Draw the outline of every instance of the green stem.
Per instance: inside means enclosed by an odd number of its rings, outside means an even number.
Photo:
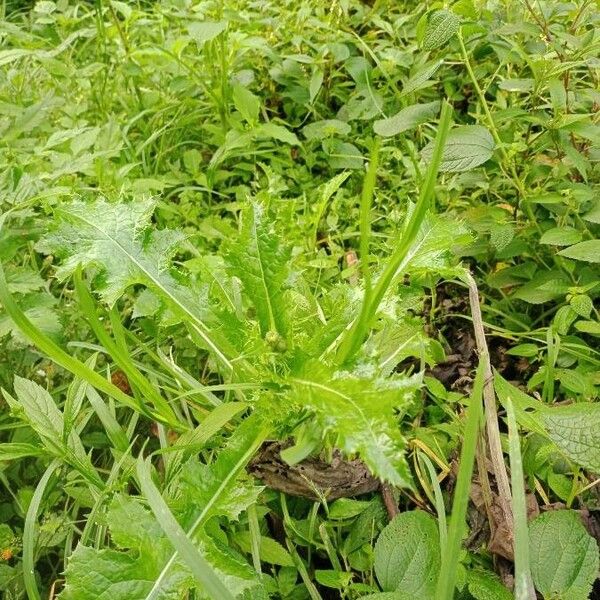
[[[370,163],[364,180],[361,199],[360,216],[360,262],[365,290],[365,303],[369,297],[371,290],[371,279],[369,263],[370,240],[371,226],[371,215],[372,203],[376,181],[376,177],[378,165],[380,140],[376,139],[370,154]]]
[[[438,130],[431,160],[427,169],[417,202],[406,227],[401,236],[395,251],[388,260],[383,272],[377,281],[369,297],[364,298],[359,316],[342,337],[337,357],[337,363],[341,365],[351,360],[362,344],[375,314],[384,296],[395,278],[400,267],[415,239],[433,199],[436,180],[441,162],[443,150],[451,124],[452,108],[450,104],[444,102],[441,112]]]
[[[485,115],[490,130],[502,159],[501,169],[517,190],[519,198],[519,205],[526,197],[526,191],[523,183],[520,179],[513,163],[504,148],[495,123],[486,100],[484,92],[480,86],[471,64],[464,42],[461,29],[457,34],[463,60],[469,76]],[[540,225],[536,220],[531,207],[526,201],[525,203],[525,210],[530,221],[535,224],[541,233]],[[507,167],[509,172],[505,172]]]

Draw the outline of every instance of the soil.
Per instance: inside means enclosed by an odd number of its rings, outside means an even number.
[[[267,442],[250,464],[248,470],[251,474],[269,487],[293,496],[298,496],[314,500],[324,498],[330,500],[361,495],[378,490],[380,486],[379,480],[373,477],[363,462],[359,460],[345,460],[338,450],[334,450],[331,462],[327,462],[318,457],[312,457],[291,466],[284,462],[280,454],[281,450],[290,446],[292,442]]]

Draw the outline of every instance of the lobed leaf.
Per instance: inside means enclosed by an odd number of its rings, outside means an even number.
[[[263,337],[271,330],[285,336],[288,329],[288,319],[284,292],[288,271],[289,250],[281,244],[273,222],[269,217],[264,207],[254,201],[242,214],[242,225],[240,235],[230,246],[226,256],[230,273],[241,279],[245,292],[255,306]]]
[[[55,253],[64,259],[57,271],[58,279],[64,279],[74,273],[79,266],[95,268],[100,274],[98,290],[106,303],[112,306],[130,285],[143,284],[165,301],[170,309],[194,329],[208,349],[213,352],[222,365],[231,368],[230,358],[235,353],[226,341],[222,339],[214,332],[209,332],[205,322],[207,308],[205,303],[199,303],[197,295],[193,290],[179,282],[172,274],[170,261],[174,252],[183,239],[183,234],[167,230],[151,230],[150,221],[156,204],[154,200],[109,203],[102,198],[92,202],[74,201],[57,209],[58,225],[55,231],[45,236],[37,245],[37,249],[48,254]]]
[[[404,458],[404,439],[400,432],[394,411],[407,407],[413,394],[419,387],[420,377],[398,375],[384,379],[372,375],[367,370],[364,374],[336,371],[317,361],[309,361],[300,372],[287,380],[291,385],[291,399],[296,405],[304,407],[314,414],[316,423],[324,433],[332,433],[336,439],[336,446],[348,455],[358,454],[374,475],[397,486],[409,486],[410,474]]]

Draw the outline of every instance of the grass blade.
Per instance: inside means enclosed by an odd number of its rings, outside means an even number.
[[[41,600],[35,576],[35,558],[36,532],[37,519],[42,500],[47,486],[52,476],[61,463],[56,458],[47,468],[39,482],[36,488],[28,508],[25,520],[23,534],[23,549],[22,553],[23,569],[23,577],[25,586],[29,600]]]
[[[101,322],[93,299],[82,278],[81,269],[77,269],[72,277],[81,309],[92,329],[100,342],[116,363],[123,371],[131,383],[141,391],[143,397],[149,399],[153,404],[156,411],[162,415],[164,421],[177,427],[178,421],[172,408],[168,403],[136,367],[128,353],[115,342],[104,328]]]
[[[505,403],[507,414],[509,438],[509,453],[511,469],[512,507],[514,527],[515,588],[515,600],[535,600],[536,597],[531,576],[529,556],[529,543],[526,500],[520,442],[514,409],[511,398],[507,396]]]
[[[207,520],[222,494],[233,485],[238,474],[246,466],[269,433],[269,428],[256,420],[251,421],[252,416],[246,419],[241,427],[254,430],[251,441],[245,439],[237,440],[233,443],[233,435],[228,444],[234,444],[231,450],[235,457],[233,463],[228,468],[227,475],[221,480],[212,493],[210,498],[186,534],[191,537]],[[145,600],[156,600],[159,596],[161,587],[180,550],[175,546],[175,551],[166,563]],[[240,432],[239,428],[236,433]]]
[[[369,166],[364,180],[361,198],[360,215],[360,263],[365,290],[365,302],[370,302],[371,282],[371,276],[369,264],[370,239],[371,227],[371,212],[379,160],[379,156],[380,140],[376,139],[371,150]]]
[[[87,381],[90,385],[112,397],[121,404],[139,412],[141,409],[133,399],[103,377],[69,354],[36,327],[23,312],[15,301],[8,288],[4,271],[0,263],[0,302],[9,316],[22,333],[36,346],[53,361],[76,376]],[[149,413],[142,413],[151,418],[162,420],[162,416]]]
[[[234,597],[220,580],[217,574],[195,546],[189,537],[176,520],[153,482],[151,477],[150,460],[139,456],[137,463],[137,473],[142,491],[148,503],[158,522],[179,555],[191,570],[198,582],[202,584],[204,591],[215,600],[234,600]]]
[[[439,124],[431,160],[428,166],[416,205],[400,238],[397,246],[373,288],[372,293],[365,295],[358,318],[354,322],[353,326],[345,332],[341,340],[337,357],[338,364],[343,364],[351,360],[362,344],[374,316],[382,300],[397,274],[398,269],[411,247],[432,202],[443,151],[451,123],[452,107],[448,102],[444,102],[442,107]],[[368,191],[368,180],[364,184]]]
[[[457,570],[462,540],[466,527],[466,516],[469,499],[469,493],[474,463],[479,429],[482,416],[482,404],[484,360],[480,360],[469,404],[459,468],[448,532],[448,538],[446,546],[442,547],[441,568],[438,580],[436,596],[437,600],[452,600],[455,590]]]
[[[424,453],[419,451],[418,454],[418,458],[421,463],[425,465],[429,475],[430,481],[434,494],[434,501],[438,518],[438,524],[440,540],[440,546],[443,553],[447,543],[447,527],[445,506],[441,489],[436,471],[430,458]]]

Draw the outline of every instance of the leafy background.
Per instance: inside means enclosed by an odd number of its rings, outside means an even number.
[[[595,2],[385,2],[258,1],[2,2],[0,66],[0,255],[3,271],[0,304],[2,414],[0,418],[0,589],[7,598],[92,598],[268,597],[283,598],[435,597],[446,555],[444,517],[454,511],[457,457],[468,448],[467,412],[480,398],[471,391],[476,362],[464,282],[467,269],[476,277],[496,379],[502,441],[509,464],[508,411],[514,410],[527,499],[543,509],[530,524],[528,561],[496,551],[473,492],[466,516],[470,532],[456,568],[457,598],[505,598],[518,573],[527,572],[542,598],[588,598],[598,570],[597,529],[599,315],[597,307],[600,255],[598,29],[600,14]],[[293,465],[312,455],[331,458],[335,449],[363,460],[373,474],[392,485],[392,502],[403,511],[391,523],[380,493],[332,501],[297,498],[263,486],[245,471],[265,440],[291,440],[283,456]],[[452,104],[452,121],[426,215],[419,212],[432,169],[444,100]],[[379,303],[367,303],[370,278],[376,287],[395,255],[400,259]],[[348,334],[362,309],[371,315],[363,336]],[[424,559],[414,565],[392,539],[403,541]],[[375,164],[376,190],[368,196],[369,166]],[[398,255],[401,237],[411,243]]]

